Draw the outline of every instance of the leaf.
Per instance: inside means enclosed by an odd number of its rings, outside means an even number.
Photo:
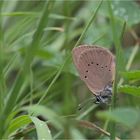
[[[126,23],[129,24],[131,26],[139,23],[140,21],[140,5],[135,1],[128,1],[122,0],[124,1],[120,0],[113,0],[111,6],[111,7],[113,11],[115,16],[120,19],[124,21],[124,20],[128,22]],[[106,17],[110,16],[108,14],[107,7],[108,9],[107,2],[108,1],[104,1],[102,5],[102,7],[99,12]],[[94,5],[95,8],[97,6],[97,2],[99,1],[95,1],[93,6],[92,1],[88,3],[88,9],[92,9]]]
[[[118,89],[119,92],[121,92],[129,94],[135,96],[139,96],[140,98],[140,87],[131,86],[127,85],[123,85],[125,86],[120,86]]]
[[[1,16],[28,16],[26,15],[31,16],[35,16],[39,14],[36,12],[5,12],[1,14],[3,15]]]
[[[31,105],[33,106],[28,106],[21,109],[24,110],[29,111],[31,113],[35,116],[41,115],[42,116],[47,120],[52,122],[51,123],[57,128],[60,129],[62,129],[62,121],[58,115],[50,109],[40,105]]]
[[[130,71],[128,72],[123,72],[119,73],[126,79],[131,80],[140,80],[140,71]]]
[[[35,125],[37,133],[37,136],[39,140],[52,140],[52,136],[48,127],[46,123],[42,121],[35,117],[31,117],[31,119]]]
[[[139,120],[140,115],[138,110],[137,110],[133,108],[117,108],[112,111],[107,111],[97,112],[97,116],[100,118],[105,119],[109,119],[115,122],[117,122],[125,125],[129,127],[134,127]]]
[[[113,12],[114,10],[114,15],[118,16],[119,17],[124,20],[126,20],[129,25],[133,25],[139,23],[140,21],[140,13],[139,15],[140,11],[140,7],[139,4],[138,4],[134,1],[126,1],[116,0],[118,1],[113,1],[112,6]]]
[[[11,123],[8,129],[8,135],[12,133],[26,125],[27,125],[32,122],[29,116],[27,115],[24,115],[20,116],[14,119]]]

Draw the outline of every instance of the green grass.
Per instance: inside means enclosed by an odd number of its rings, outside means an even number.
[[[139,6],[136,2],[124,1],[63,1],[51,1],[0,1],[0,139],[75,139],[113,139],[117,138],[124,139],[140,139],[139,133],[140,129],[138,125],[140,122],[139,118],[140,114],[139,81],[140,66],[139,62],[140,58],[139,53],[139,37],[137,33],[139,26],[137,25],[140,21],[139,14]],[[81,44],[87,44],[98,45],[110,49],[114,54],[116,58],[116,71],[113,90],[113,95],[111,105],[111,109],[108,107],[102,107],[89,101],[79,112],[78,105],[93,96],[85,85],[80,79],[74,66],[71,57],[71,51],[73,47],[76,47]],[[133,37],[126,37],[129,33]]]
[[[118,77],[118,72],[120,71],[119,66],[121,60],[120,59],[121,55],[120,57],[120,49],[121,45],[120,44],[120,40],[119,36],[116,31],[116,22],[114,18],[113,11],[111,7],[111,3],[112,2],[108,1],[109,12],[111,21],[112,33],[115,47],[116,55],[115,62],[116,60],[115,73],[115,77],[113,85],[113,94],[112,98],[111,111],[112,111],[117,107],[116,103],[117,99],[117,93],[118,93],[117,91],[119,78]],[[111,135],[111,139],[115,140],[116,127],[116,123],[114,122],[112,122],[111,125],[111,129],[110,133]]]

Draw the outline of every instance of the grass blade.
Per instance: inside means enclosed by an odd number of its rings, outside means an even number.
[[[46,96],[53,85],[54,84],[61,73],[65,65],[70,58],[71,55],[69,54],[60,68],[57,73],[48,87],[48,88],[42,97],[38,102],[37,104],[40,104],[42,101]],[[93,15],[87,24],[82,33],[78,40],[74,46],[74,47],[78,46],[80,42],[81,42],[84,37],[86,33],[86,32],[95,18],[98,11],[102,3],[102,0],[101,0],[96,10],[95,11],[94,13],[93,11]]]
[[[12,121],[7,131],[6,130],[7,133],[7,137],[10,133],[11,134],[17,130],[22,128],[23,126],[27,125],[32,122],[29,116],[27,115],[23,115],[18,117],[17,117],[13,120]]]
[[[119,66],[119,62],[121,62],[120,57],[121,59],[120,54],[120,49],[121,51],[120,46],[121,46],[120,44],[120,40],[117,33],[116,28],[116,24],[115,19],[113,13],[112,7],[111,6],[111,2],[113,1],[108,1],[108,9],[110,16],[111,25],[113,37],[114,42],[115,46],[116,54],[116,65],[115,74],[115,78],[113,88],[113,93],[111,106],[111,110],[113,110],[116,106],[117,93],[118,79],[119,81],[118,76]],[[115,140],[115,132],[116,134],[115,130],[116,132],[115,127],[116,127],[115,123],[111,123],[111,130],[110,135],[111,133],[110,139]]]
[[[36,32],[34,33],[32,42],[30,46],[28,47],[23,68],[24,71],[23,72],[21,67],[21,69],[18,73],[17,77],[11,90],[9,91],[5,107],[4,106],[4,110],[0,116],[0,130],[3,130],[4,125],[3,125],[6,119],[14,107],[15,106],[18,93],[20,92],[21,86],[25,81],[26,80],[30,80],[27,78],[29,78],[28,76],[30,72],[30,66],[34,56],[34,52],[35,52],[38,46],[40,41],[43,34],[43,30],[45,27],[48,21],[48,17],[52,8],[54,1],[48,1],[45,6],[43,11],[42,16],[38,25]],[[28,75],[23,75],[26,73]],[[1,132],[0,137],[2,134]],[[32,88],[32,85],[31,86]]]
[[[0,112],[2,110],[4,103],[4,98],[5,92],[4,94],[5,90],[5,81],[3,69],[3,63],[4,51],[3,53],[4,47],[3,48],[4,44],[4,34],[2,26],[2,20],[1,19],[2,19],[1,15],[3,3],[3,1],[0,1],[0,81],[1,81],[0,88]]]

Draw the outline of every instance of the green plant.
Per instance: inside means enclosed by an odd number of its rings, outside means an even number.
[[[140,11],[139,4],[133,1],[58,1],[0,1],[0,139],[7,139],[81,139],[104,139],[108,138],[115,139],[140,138],[139,133],[140,128],[136,125],[140,122],[139,117],[139,110],[140,92],[139,83],[140,73],[139,69],[140,65],[139,62],[140,58],[139,51],[139,37],[137,33],[139,28],[138,23],[140,22],[139,13]],[[114,84],[114,91],[111,105],[111,109],[102,107],[89,102],[88,104],[79,111],[77,109],[79,103],[92,96],[86,87],[77,76],[71,57],[71,51],[73,47],[76,47],[80,44],[96,44],[107,48],[113,50],[115,45],[115,52],[113,52],[116,57],[116,78]],[[134,39],[134,45],[129,44],[127,49],[125,44],[127,41],[123,38],[130,33]]]

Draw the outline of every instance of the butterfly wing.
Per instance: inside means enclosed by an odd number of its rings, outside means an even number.
[[[89,46],[87,45],[81,45],[81,46],[73,48],[72,53],[73,60],[76,67],[78,67],[78,64],[79,58],[82,52],[83,52],[89,49],[93,49]]]
[[[72,56],[74,57],[77,69],[80,75],[80,77],[86,84],[91,91],[95,94],[99,93],[98,92],[103,90],[106,85],[110,82],[112,82],[114,73],[115,67],[114,57],[111,52],[110,53],[107,49],[95,46],[89,47],[91,46],[88,46],[89,48],[82,51],[81,52],[78,57]],[[77,50],[78,48],[80,49],[82,47],[78,47]]]

